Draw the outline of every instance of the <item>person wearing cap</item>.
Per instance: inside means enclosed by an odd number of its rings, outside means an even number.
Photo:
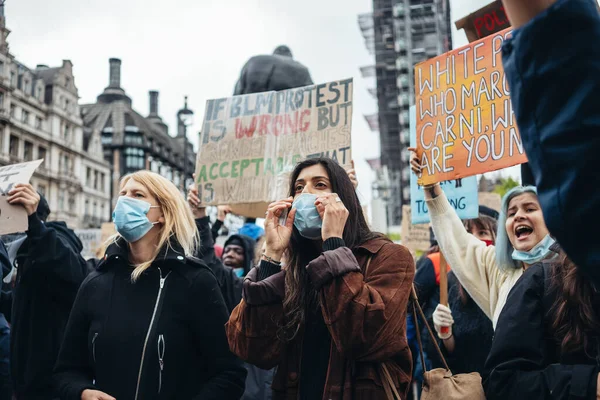
[[[57,358],[67,321],[78,290],[87,273],[86,261],[80,255],[83,248],[82,243],[71,229],[63,222],[46,222],[51,212],[46,199],[34,190],[30,184],[17,184],[10,192],[7,200],[10,204],[24,207],[28,215],[28,227],[25,239],[18,248],[13,262],[12,281],[14,285],[11,294],[2,296],[2,311],[10,313],[11,331],[10,362],[13,391],[17,400],[53,400],[52,371]]]

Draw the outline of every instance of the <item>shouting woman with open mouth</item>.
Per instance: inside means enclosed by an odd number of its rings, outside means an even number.
[[[490,246],[467,232],[456,212],[449,202],[439,184],[424,186],[425,197],[431,217],[431,224],[441,250],[459,281],[472,298],[491,320],[495,329],[500,314],[506,302],[510,290],[528,267],[542,260],[555,255],[550,249],[555,240],[550,235],[545,223],[535,187],[531,186],[514,188],[504,196],[499,220],[497,237],[495,246]],[[411,159],[411,167],[414,173],[420,174],[421,168],[420,161],[414,150]]]

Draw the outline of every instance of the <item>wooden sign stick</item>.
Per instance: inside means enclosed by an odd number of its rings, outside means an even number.
[[[442,252],[440,252],[440,281],[439,285],[440,293],[440,304],[448,306],[448,289],[447,266],[447,262]],[[441,333],[443,334],[448,333],[448,327],[441,327]]]

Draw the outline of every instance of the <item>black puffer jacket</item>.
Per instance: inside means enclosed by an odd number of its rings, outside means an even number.
[[[55,371],[55,378],[60,398],[66,400],[80,400],[83,389],[96,388],[118,399],[237,400],[243,394],[246,372],[242,364],[229,350],[224,327],[228,319],[228,314],[215,277],[201,260],[183,257],[180,245],[173,243],[158,255],[156,261],[135,283],[131,282],[131,268],[128,264],[127,245],[123,240],[110,246],[97,272],[90,274],[79,291],[69,322]]]
[[[552,264],[546,262],[536,264],[528,268],[512,289],[498,321],[493,343],[485,368],[487,377],[484,381],[487,400],[536,400],[540,399],[555,400],[596,400],[596,395],[600,355],[599,348],[591,349],[586,353],[582,351],[566,355],[561,354],[559,343],[555,336],[551,311],[558,293],[549,283]],[[600,343],[600,332],[588,332],[592,343]],[[600,303],[594,308],[600,311]]]
[[[81,256],[82,244],[72,230],[68,229],[64,222],[49,222],[45,225],[35,213],[29,216],[27,238],[18,250],[15,261],[18,270],[16,285],[9,296],[3,296],[3,308],[12,305],[11,320],[11,375],[13,386],[17,399],[49,399],[52,388],[52,370],[56,361],[70,312],[78,290],[87,273],[85,261]]]

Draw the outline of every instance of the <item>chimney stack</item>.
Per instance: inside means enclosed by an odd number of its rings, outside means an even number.
[[[121,60],[116,58],[112,58],[109,60],[110,68],[110,74],[109,87],[112,88],[120,88],[121,68]]]
[[[149,99],[150,109],[149,116],[158,116],[158,102],[159,92],[157,91],[149,91]]]

